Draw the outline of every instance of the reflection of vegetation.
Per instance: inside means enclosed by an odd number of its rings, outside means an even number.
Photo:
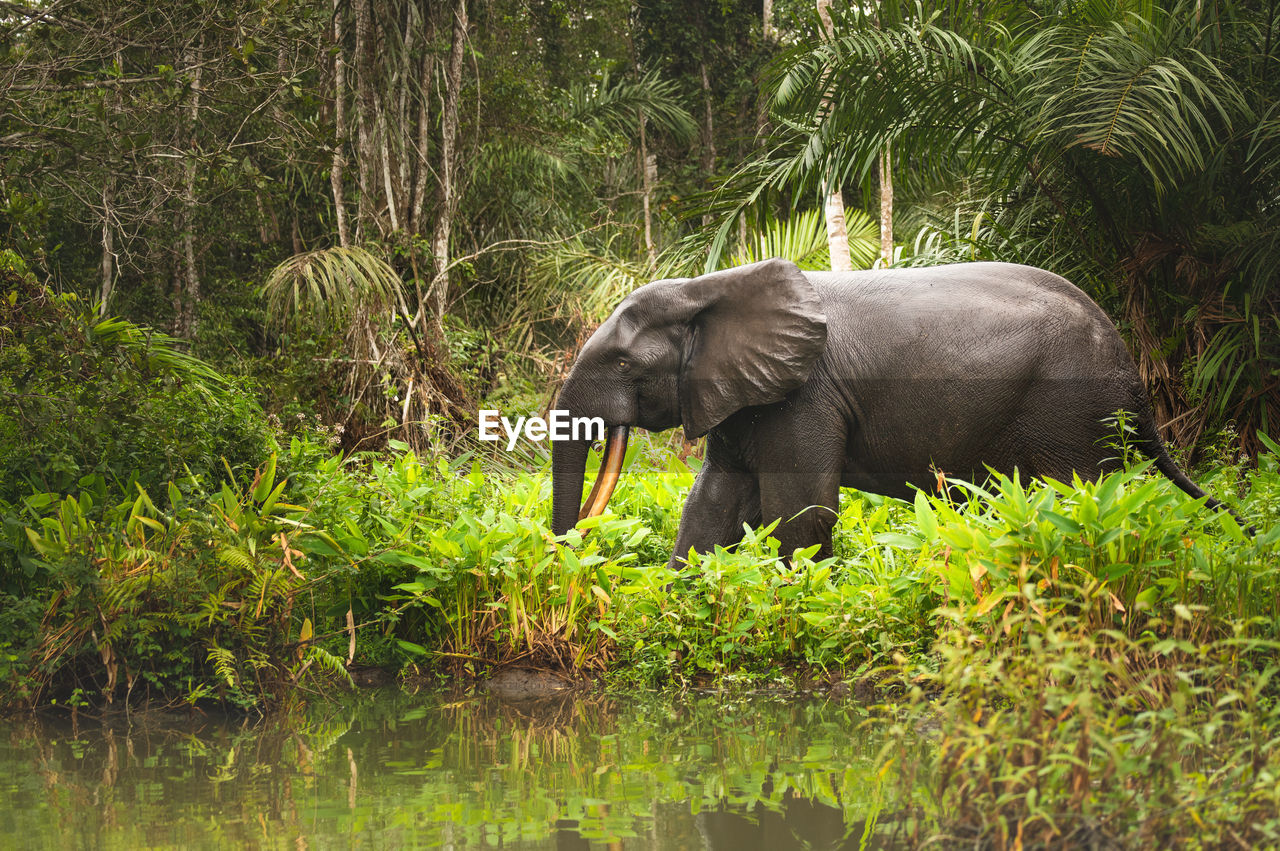
[[[31,721],[13,730],[1,761],[16,780],[8,804],[17,834],[65,848],[91,835],[105,847],[180,844],[320,845],[355,834],[374,847],[454,842],[459,847],[542,842],[567,829],[596,840],[648,835],[653,828],[691,842],[706,830],[725,832],[725,842],[763,814],[792,830],[806,829],[782,818],[825,818],[829,824],[859,824],[878,810],[879,780],[872,769],[879,742],[873,733],[849,736],[866,716],[858,707],[785,699],[705,697],[678,703],[600,697],[559,702],[548,712],[473,697],[441,701],[393,692],[362,698],[339,717],[290,718],[253,728],[224,724],[86,731]]]

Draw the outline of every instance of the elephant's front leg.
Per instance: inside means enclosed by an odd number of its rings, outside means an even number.
[[[752,474],[717,456],[714,442],[709,440],[707,456],[685,503],[674,550],[667,567],[677,571],[683,567],[691,548],[697,552],[710,552],[717,546],[729,546],[739,541],[743,534],[743,524],[755,525],[759,523],[761,512],[758,484]]]

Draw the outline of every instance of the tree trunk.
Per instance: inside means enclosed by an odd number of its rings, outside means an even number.
[[[101,243],[102,248],[101,261],[101,287],[98,313],[100,318],[107,316],[108,303],[112,294],[114,279],[114,233],[111,221],[112,211],[114,178],[109,178],[103,189],[103,213]]]
[[[826,200],[824,208],[830,258],[830,267],[832,271],[849,271],[853,269],[847,235],[845,209],[840,188],[828,185],[825,190]]]
[[[769,45],[776,40],[777,35],[773,25],[773,0],[763,0],[762,17],[762,36],[764,41]]]
[[[374,67],[375,34],[371,6],[373,0],[353,0],[356,22],[357,156],[357,181],[360,193],[358,204],[357,232],[367,235],[374,221],[374,189],[377,164],[374,146],[374,123],[377,112],[377,105],[374,90]]]
[[[704,118],[702,130],[702,167],[704,180],[709,187],[714,176],[717,157],[714,134],[712,91],[707,67],[704,60],[699,63],[704,108]],[[710,226],[712,217],[706,214],[703,218],[703,226]]]
[[[187,64],[193,75],[188,111],[188,130],[187,149],[181,193],[181,261],[182,269],[175,321],[175,336],[190,339],[194,334],[196,326],[196,311],[200,296],[200,283],[196,262],[194,239],[196,200],[195,186],[197,171],[197,127],[201,98],[203,39],[188,60]]]
[[[891,148],[887,145],[881,153],[879,165],[880,201],[880,228],[881,260],[886,267],[891,266],[894,260],[893,221],[893,192],[891,154]]]
[[[650,268],[655,269],[657,264],[656,249],[653,236],[652,219],[652,198],[653,184],[656,180],[656,155],[652,155],[648,152],[646,134],[646,119],[642,108],[638,111],[639,143],[637,154],[637,164],[641,183],[643,219],[643,233],[645,246]]]
[[[403,44],[400,54],[398,68],[399,81],[396,118],[393,124],[396,143],[396,190],[399,204],[397,214],[400,222],[407,228],[410,214],[409,206],[412,198],[411,171],[414,125],[409,116],[412,103],[411,92],[417,82],[413,60],[413,52],[415,41],[415,31],[412,26],[413,2],[405,2],[403,6],[404,13],[402,19]]]
[[[112,223],[114,213],[113,208],[116,183],[115,175],[109,172],[104,182],[102,199],[103,209],[101,242],[102,252],[100,265],[101,271],[101,283],[99,305],[99,317],[103,318],[107,315],[108,305],[113,290],[115,277],[114,231]],[[112,116],[121,112],[121,92],[117,87],[112,99]],[[116,67],[123,67],[122,53],[118,49],[115,54]],[[104,117],[104,127],[111,133],[110,126]]]
[[[344,194],[346,127],[345,102],[346,76],[343,52],[342,0],[333,0],[334,88],[334,117],[335,139],[330,174],[330,184],[333,198],[339,245],[344,248],[350,245],[350,240]]]
[[[469,24],[467,12],[466,0],[456,0],[453,18],[451,47],[445,83],[444,112],[442,116],[441,151],[439,174],[441,203],[432,242],[435,267],[435,273],[428,296],[437,332],[442,335],[442,321],[447,303],[448,278],[452,221],[458,205],[456,180],[457,143],[459,120],[458,109],[465,44]]]
[[[880,221],[880,261],[884,267],[891,266],[894,261],[893,232],[893,193],[891,151],[891,146],[887,141],[880,155],[877,170],[879,181]],[[879,7],[877,4],[875,21],[878,29],[880,26]]]
[[[409,213],[409,230],[416,234],[423,232],[423,210],[427,188],[431,175],[429,161],[430,121],[429,106],[432,76],[434,72],[432,58],[429,53],[424,52],[421,61],[419,76],[421,90],[418,108],[412,200]]]
[[[824,208],[827,230],[830,259],[831,271],[850,271],[852,267],[848,243],[844,205],[840,187],[829,182],[824,185],[823,193],[826,199]],[[834,28],[830,11],[830,0],[817,0],[817,9],[823,28],[824,36],[828,39],[834,38]]]
[[[383,180],[390,225],[393,232],[400,230],[400,220],[398,214],[398,197],[393,183],[390,164],[389,132],[384,119],[380,114],[378,122],[378,126],[382,164]]]

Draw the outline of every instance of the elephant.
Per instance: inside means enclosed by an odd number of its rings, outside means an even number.
[[[687,497],[669,567],[679,568],[690,550],[705,552],[740,541],[745,527],[776,521],[781,554],[818,544],[818,558],[829,557],[841,486],[909,500],[917,489],[934,489],[944,476],[981,482],[990,470],[1027,477],[1094,478],[1121,466],[1114,445],[1116,412],[1127,412],[1137,448],[1186,494],[1219,508],[1174,462],[1160,439],[1144,385],[1119,333],[1099,306],[1067,279],[1036,267],[996,262],[845,272],[803,272],[789,260],[772,259],[685,279],[654,280],[629,294],[581,347],[555,404],[574,416],[599,417],[608,429],[605,456],[592,493],[580,507],[589,441],[559,441],[552,445],[552,531],[562,536],[583,517],[602,513],[618,477],[630,427],[658,432],[682,425],[687,440],[707,436],[704,462]]]

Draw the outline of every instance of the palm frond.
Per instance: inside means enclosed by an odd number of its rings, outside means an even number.
[[[790,260],[803,269],[816,271],[830,269],[828,240],[824,215],[821,210],[808,210],[781,221],[768,221],[764,227],[749,237],[745,245],[739,245],[727,263],[730,267],[778,256]],[[855,268],[870,268],[878,257],[879,243],[878,223],[862,210],[846,210],[846,226],[851,258]]]
[[[667,134],[678,144],[686,144],[694,139],[698,132],[697,122],[680,101],[679,93],[674,84],[652,71],[635,80],[614,79],[606,72],[598,84],[589,86],[577,84],[570,88],[568,118],[593,133],[615,135],[629,139],[638,136],[638,115],[643,110],[645,121],[656,131]]]
[[[109,317],[92,324],[90,333],[95,342],[116,348],[136,364],[199,383],[214,384],[225,384],[226,378],[206,362],[180,349],[183,341],[117,317]]]
[[[314,316],[329,320],[351,315],[359,310],[370,311],[393,303],[403,284],[398,273],[385,261],[367,248],[353,247],[333,247],[294,255],[275,268],[268,276],[260,291],[267,299],[270,313],[280,321],[305,316]]]
[[[703,257],[687,243],[677,242],[660,254],[656,266],[651,268],[645,259],[626,255],[617,248],[617,235],[604,244],[590,244],[581,236],[572,237],[540,255],[530,274],[529,284],[532,292],[538,294],[545,307],[548,318],[575,319],[592,323],[602,321],[627,294],[650,281],[696,274]]]

